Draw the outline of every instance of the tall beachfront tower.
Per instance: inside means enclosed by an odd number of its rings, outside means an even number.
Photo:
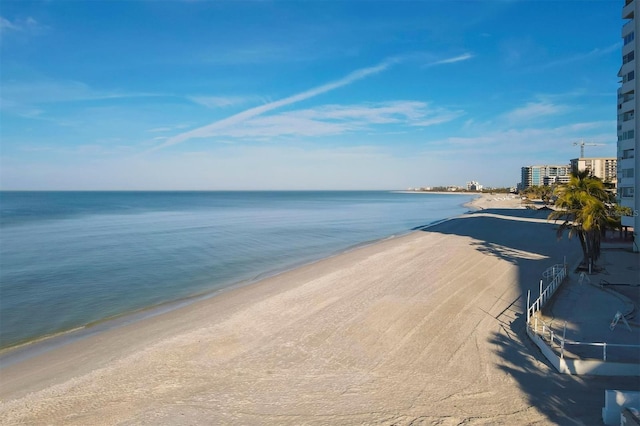
[[[622,65],[618,73],[621,85],[618,90],[617,112],[618,136],[617,150],[618,164],[618,188],[617,193],[620,204],[633,209],[633,215],[622,217],[622,225],[633,227],[634,231],[634,251],[640,251],[639,233],[640,229],[640,195],[636,192],[640,186],[640,153],[638,137],[637,121],[635,117],[635,112],[638,108],[639,97],[635,96],[637,83],[636,75],[640,76],[638,70],[638,63],[635,59],[635,52],[637,48],[637,38],[640,34],[638,24],[640,17],[640,0],[625,0],[622,12],[623,23],[622,30],[623,45],[622,50]],[[637,14],[638,19],[634,19]]]
[[[617,159],[613,157],[608,157],[586,158],[581,157],[570,160],[572,172],[587,171],[592,175],[599,178],[607,184],[613,185],[614,190],[617,186]]]
[[[568,183],[571,170],[571,165],[533,165],[531,166],[526,166],[521,168],[521,181],[519,185],[519,189],[523,190],[533,186],[540,186],[544,185],[549,186],[555,183]]]

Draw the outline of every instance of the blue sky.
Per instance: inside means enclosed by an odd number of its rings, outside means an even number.
[[[587,156],[616,156],[616,93],[621,56],[621,1],[525,1],[521,0],[427,1],[3,1],[0,11],[0,189],[399,189],[418,186],[459,185],[474,179],[487,186],[514,186],[519,180],[521,166],[535,164],[565,164],[580,153],[573,143],[582,140],[601,145],[585,147]]]

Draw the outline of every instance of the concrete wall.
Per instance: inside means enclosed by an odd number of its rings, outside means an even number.
[[[557,371],[563,374],[578,375],[617,376],[633,376],[640,377],[640,364],[636,363],[627,363],[609,362],[598,360],[585,360],[560,358],[547,344],[542,338],[527,326],[527,333],[531,339],[540,349],[543,354],[549,361]]]
[[[629,407],[640,408],[640,392],[613,390],[605,390],[605,405],[602,410],[602,417],[605,425],[616,426],[621,424],[621,414],[624,408]]]

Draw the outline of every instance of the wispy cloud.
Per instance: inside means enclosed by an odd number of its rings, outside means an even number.
[[[588,134],[590,139],[605,144],[602,148],[602,152],[615,153],[615,143],[608,143],[610,129],[615,129],[615,121],[593,121],[591,122],[577,122],[558,126],[544,127],[529,127],[518,129],[511,128],[500,130],[487,131],[483,128],[478,131],[471,130],[469,136],[454,136],[429,142],[429,152],[440,157],[450,156],[454,157],[459,156],[468,157],[473,155],[494,157],[496,153],[500,153],[500,157],[513,159],[515,168],[529,163],[542,162],[549,160],[563,163],[577,153],[572,141],[578,140]]]
[[[596,48],[588,52],[582,53],[578,53],[574,55],[565,57],[554,61],[549,62],[536,68],[539,70],[543,70],[562,65],[565,65],[577,62],[584,61],[597,58],[614,52],[618,52],[621,47],[621,41],[604,48]]]
[[[281,45],[265,42],[259,45],[253,43],[249,46],[235,46],[231,49],[226,49],[221,46],[217,46],[213,51],[208,50],[198,55],[199,59],[207,63],[225,65],[253,65],[265,63],[280,62],[284,61],[289,62],[297,62],[305,60],[310,53],[306,53],[290,43],[286,45]],[[306,49],[310,52],[312,50]]]
[[[474,57],[475,56],[469,53],[464,53],[464,54],[454,57],[441,60],[435,62],[429,65],[432,65],[430,66],[436,65],[447,64],[459,62],[468,60]]]
[[[147,132],[156,133],[162,133],[174,131],[183,129],[189,127],[187,124],[178,124],[180,125],[170,126],[157,127],[149,129],[148,128]]]
[[[417,125],[428,119],[456,116],[462,113],[450,111],[440,108],[431,107],[427,102],[404,100],[399,101],[393,101],[355,105],[327,105],[312,109],[304,110],[293,113],[293,114],[317,120],[357,121],[374,124],[402,123],[406,124]]]
[[[90,100],[101,100],[125,98],[156,97],[169,96],[164,94],[137,92],[107,91],[94,88],[82,82],[73,80],[65,80],[41,79],[40,80],[24,81],[9,81],[3,83],[2,98],[6,101],[11,101],[16,104],[27,105],[83,101]],[[5,106],[11,106],[10,103]]]
[[[500,119],[507,120],[510,124],[519,123],[526,123],[530,121],[541,117],[557,115],[568,111],[569,107],[563,105],[559,105],[547,102],[530,102],[525,105],[504,114]]]
[[[34,18],[30,17],[23,19],[16,19],[12,21],[6,18],[0,16],[0,34],[14,33],[31,34],[37,34],[49,28],[37,22]]]
[[[234,126],[224,129],[219,129],[215,135],[220,136],[258,139],[289,136],[308,137],[334,135],[352,132],[369,130],[381,125],[393,125],[423,127],[434,125],[450,121],[462,115],[463,111],[452,111],[442,108],[431,108],[428,103],[415,101],[393,101],[386,102],[356,105],[326,105],[313,108],[254,118],[246,120],[241,126]]]
[[[549,53],[545,47],[538,44],[530,38],[508,40],[502,43],[501,48],[503,55],[503,59],[506,65],[521,67],[526,73],[545,71],[553,68],[581,62],[587,62],[593,60],[620,50],[621,46],[621,41],[602,48],[595,48],[589,51],[583,52],[578,52],[557,58],[553,58],[549,57]]]
[[[351,84],[368,77],[385,71],[393,65],[404,60],[400,57],[392,57],[374,66],[357,70],[340,79],[279,100],[270,102],[238,113],[229,117],[175,136],[151,150],[153,151],[179,144],[191,139],[202,138],[231,133],[228,129],[241,123],[262,115],[270,111],[305,100],[312,98]],[[464,54],[454,57],[435,61],[430,65],[438,65],[458,62],[470,59],[472,55]],[[442,117],[436,120],[428,119],[417,125],[431,125],[443,121]],[[315,127],[328,129],[326,122],[325,125]],[[303,123],[300,118],[297,123]],[[332,128],[337,131],[335,124]],[[314,124],[318,125],[317,120]]]
[[[188,99],[193,102],[204,106],[208,108],[223,108],[227,107],[234,106],[246,103],[252,100],[250,97],[232,96],[189,96]]]
[[[357,70],[340,79],[291,96],[246,110],[242,112],[229,117],[181,134],[174,136],[154,149],[155,150],[178,144],[194,138],[202,138],[214,135],[218,131],[281,107],[296,103],[331,91],[384,71],[398,61],[397,59],[389,59],[377,65],[370,67]]]

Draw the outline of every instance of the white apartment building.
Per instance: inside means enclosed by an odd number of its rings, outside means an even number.
[[[590,172],[590,175],[600,178],[604,183],[612,184],[614,188],[617,186],[617,159],[612,157],[608,158],[578,158],[570,160],[571,168],[572,172],[582,171],[586,170]]]
[[[479,182],[475,181],[471,181],[466,183],[466,190],[469,191],[482,191],[483,187]]]
[[[570,178],[571,166],[569,165],[534,165],[530,166],[521,167],[521,182],[518,188],[522,190],[532,186],[549,186],[558,183],[568,183]]]
[[[638,70],[638,63],[635,59],[635,52],[637,48],[637,39],[634,35],[639,33],[640,8],[640,0],[625,0],[622,12],[623,25],[621,34],[623,39],[622,56],[622,65],[617,75],[621,78],[618,93],[617,145],[618,169],[617,177],[618,181],[617,193],[620,204],[633,209],[633,215],[622,217],[622,226],[629,226],[634,228],[634,251],[640,251],[638,233],[640,229],[640,197],[636,192],[640,184],[640,154],[637,134],[638,132],[635,112],[638,108],[638,99],[635,95]],[[639,19],[634,19],[637,14]]]

